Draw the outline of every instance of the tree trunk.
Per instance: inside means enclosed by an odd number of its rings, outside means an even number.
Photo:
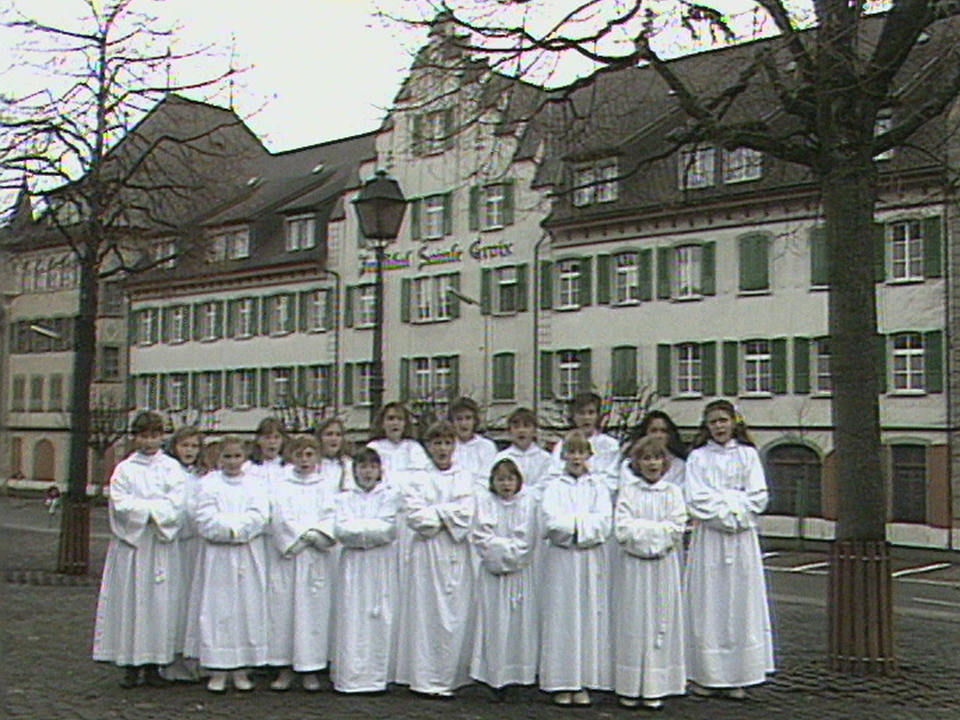
[[[877,332],[875,271],[879,238],[873,218],[876,196],[876,171],[869,157],[861,162],[838,163],[822,177],[824,211],[829,248],[830,275],[829,324],[833,394],[832,406],[835,447],[839,472],[837,537],[831,553],[828,606],[829,618],[829,657],[831,666],[842,671],[885,674],[896,668],[893,648],[891,583],[888,545],[885,540],[886,497],[881,455],[879,411],[879,354],[885,351]]]

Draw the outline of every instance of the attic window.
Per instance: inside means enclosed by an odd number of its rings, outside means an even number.
[[[617,180],[619,173],[617,161],[613,159],[606,159],[600,161],[575,167],[573,177],[574,186],[573,195],[573,204],[578,207],[599,203],[612,202],[618,200],[618,184]]]
[[[249,230],[245,227],[222,231],[211,239],[207,254],[207,263],[219,262],[247,258],[250,254]]]
[[[285,222],[285,245],[288,252],[310,249],[316,246],[316,219],[314,215],[304,215],[300,216],[287,218]]]

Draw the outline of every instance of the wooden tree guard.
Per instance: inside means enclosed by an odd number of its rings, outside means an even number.
[[[829,662],[831,669],[842,672],[866,675],[889,675],[896,671],[897,666],[894,654],[892,604],[892,585],[889,543],[881,541],[844,540],[833,542],[831,549],[828,595],[829,635]]]
[[[65,493],[63,501],[58,556],[57,573],[71,575],[85,575],[89,572],[90,560],[90,503],[88,499],[78,500]]]

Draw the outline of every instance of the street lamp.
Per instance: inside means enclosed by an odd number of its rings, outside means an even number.
[[[396,240],[404,217],[407,202],[396,180],[388,176],[385,170],[378,170],[373,178],[364,183],[357,198],[353,200],[360,225],[360,230],[368,245],[374,247],[376,258],[375,305],[374,328],[370,384],[370,396],[371,402],[370,421],[373,426],[383,401],[384,383],[383,360],[383,326],[384,322],[383,303],[384,286],[383,269],[386,246]]]

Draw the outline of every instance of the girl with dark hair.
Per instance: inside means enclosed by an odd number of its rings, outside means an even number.
[[[651,410],[643,418],[632,434],[629,440],[623,449],[624,455],[624,463],[627,462],[637,441],[645,437],[658,437],[664,445],[669,455],[669,462],[664,474],[663,481],[682,487],[685,475],[685,462],[687,455],[687,450],[680,436],[678,427],[667,413],[661,410]]]
[[[382,462],[385,479],[403,491],[415,472],[427,470],[432,465],[423,446],[415,439],[413,417],[404,404],[397,401],[386,403],[381,409],[376,420],[373,438],[366,445],[378,453]]]
[[[352,461],[350,455],[351,447],[345,436],[345,423],[337,417],[331,417],[320,423],[314,432],[319,445],[319,458],[318,471],[325,486],[336,492],[340,492],[352,486],[353,481],[352,472]]]

